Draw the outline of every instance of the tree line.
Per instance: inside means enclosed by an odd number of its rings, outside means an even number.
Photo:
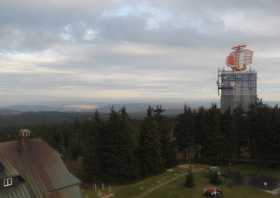
[[[196,111],[186,107],[183,114],[178,115],[176,119],[175,129],[176,145],[179,151],[180,150],[188,149],[199,145],[201,149],[199,151],[198,161],[211,164],[225,164],[233,162],[243,162],[254,163],[267,166],[276,165],[280,163],[280,155],[278,151],[280,148],[280,109],[277,105],[272,108],[260,102],[252,106],[246,112],[240,107],[233,110],[228,109],[227,111],[222,112],[214,105],[208,109],[201,108]]]
[[[166,117],[162,115],[164,111],[161,106],[157,106],[154,110],[151,106],[148,109],[144,121],[137,127],[135,126],[124,108],[119,111],[112,109],[108,120],[104,120],[100,119],[100,115],[96,111],[91,127],[87,135],[88,139],[85,143],[85,150],[83,158],[84,176],[85,181],[90,182],[103,181],[124,182],[139,178],[158,174],[162,172],[167,168],[173,166],[176,162],[176,156],[175,143],[172,137],[170,125]]]
[[[112,108],[109,116],[105,118],[97,111],[92,116],[85,120],[81,121],[77,119],[71,124],[67,123],[45,126],[41,126],[30,127],[36,136],[40,136],[56,149],[63,154],[66,159],[76,160],[81,159],[83,167],[81,176],[84,181],[89,183],[96,182],[124,182],[134,180],[143,177],[154,175],[161,173],[167,168],[174,166],[176,163],[176,143],[172,133],[173,125],[173,121],[164,116],[164,109],[159,105],[154,108],[148,107],[144,120],[131,119],[124,107],[118,111]]]
[[[260,102],[251,106],[249,110],[245,112],[241,107],[223,112],[214,104],[209,108],[192,109],[184,106],[184,112],[173,118],[164,115],[164,110],[161,106],[149,107],[144,118],[140,120],[130,118],[125,108],[117,111],[113,108],[106,119],[96,112],[86,120],[76,119],[73,123],[50,124],[34,126],[30,127],[34,136],[40,136],[56,149],[63,154],[65,159],[80,160],[82,164],[81,178],[88,183],[96,182],[125,182],[148,176],[159,174],[178,163],[178,153],[192,153],[192,162],[197,162],[217,165],[237,161],[246,161],[268,166],[280,163],[280,156],[278,152],[280,148],[280,108],[276,106],[272,108],[267,106]]]

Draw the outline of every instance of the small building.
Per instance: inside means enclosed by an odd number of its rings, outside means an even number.
[[[42,140],[38,138],[30,138],[30,130],[24,129],[20,131],[20,137],[18,141],[0,142],[0,197],[3,198],[82,198],[79,185],[80,185],[80,181],[67,170],[61,158],[59,153]]]

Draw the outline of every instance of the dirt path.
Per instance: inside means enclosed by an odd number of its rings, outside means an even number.
[[[266,190],[264,191],[273,195],[279,195],[280,193],[280,187],[277,188],[273,190]]]
[[[143,198],[148,195],[150,194],[161,187],[173,182],[174,181],[175,181],[180,178],[185,176],[185,173],[183,173],[179,175],[160,184],[157,185],[151,188],[139,195],[132,198]]]

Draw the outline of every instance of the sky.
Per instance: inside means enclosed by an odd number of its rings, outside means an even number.
[[[179,101],[201,100],[218,101],[216,82],[218,68],[224,68],[226,58],[232,46],[242,43],[247,44],[250,49],[254,50],[254,56],[252,68],[258,71],[258,95],[265,101],[280,101],[280,14],[279,10],[280,1],[274,0],[195,0],[45,0],[0,0],[0,89],[1,105],[32,103],[59,102],[75,100],[100,101],[106,102]]]

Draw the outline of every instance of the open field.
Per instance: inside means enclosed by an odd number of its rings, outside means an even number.
[[[208,179],[205,175],[208,167],[200,165],[194,165],[193,169],[195,180],[195,187],[191,189],[184,187],[184,183],[185,179],[184,174],[188,166],[180,166],[176,168],[169,170],[164,173],[160,175],[144,179],[140,181],[127,185],[113,186],[112,191],[114,193],[114,197],[119,198],[183,198],[187,197],[194,198],[202,198],[202,191],[204,187],[209,186]],[[280,198],[280,196],[275,196],[256,188],[248,186],[236,186],[230,187],[226,185],[220,185],[223,191],[226,198],[268,198]],[[238,166],[233,168],[240,170],[243,173],[250,173],[254,174],[256,171],[260,172],[259,170],[249,166]],[[87,190],[84,191],[85,198],[97,198],[97,195]],[[262,174],[273,174],[273,170],[261,170]],[[275,171],[275,175],[279,176],[279,172]]]

